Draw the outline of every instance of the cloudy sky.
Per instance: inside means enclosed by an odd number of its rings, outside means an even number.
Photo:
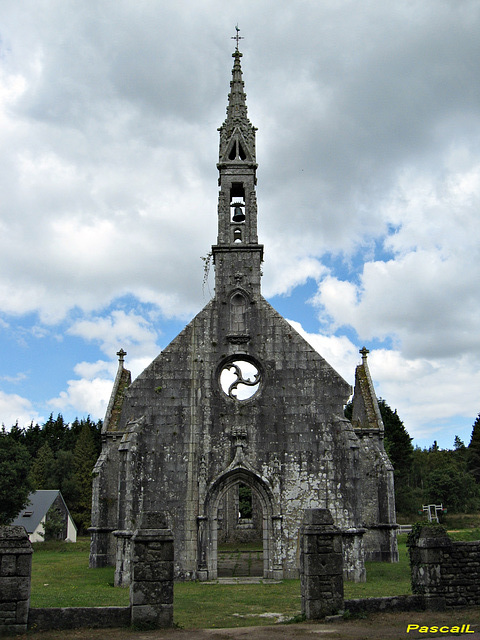
[[[239,4],[222,0],[3,0],[0,13],[0,423],[24,425],[53,415],[103,417],[117,366],[116,352],[122,347],[128,352],[126,364],[135,377],[210,299],[213,283],[203,286],[203,257],[216,241],[218,128],[224,119],[231,73],[234,27],[240,25],[242,61],[250,119],[257,128],[259,235],[265,246],[263,293],[351,384],[362,345],[370,349],[369,364],[378,394],[397,409],[416,445],[452,447],[456,433],[468,444],[473,423],[480,410],[480,0],[247,0]]]

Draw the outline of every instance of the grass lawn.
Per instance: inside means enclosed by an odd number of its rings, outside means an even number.
[[[269,624],[297,616],[301,608],[299,580],[285,580],[278,584],[230,585],[193,582],[175,584],[175,623],[184,628],[230,627]],[[129,606],[129,589],[113,588],[114,568],[88,569],[89,540],[85,538],[76,543],[39,543],[34,545],[31,598],[31,607],[104,606]],[[400,563],[396,564],[384,563],[367,563],[367,583],[345,583],[345,599],[407,594],[411,593],[409,567],[406,546],[406,536],[399,536]]]

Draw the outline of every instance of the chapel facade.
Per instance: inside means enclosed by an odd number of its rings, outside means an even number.
[[[116,565],[115,584],[124,586],[130,582],[130,548],[132,535],[144,512],[165,511],[175,538],[175,578],[209,580],[218,577],[218,543],[230,535],[260,535],[263,548],[263,577],[276,579],[298,577],[298,533],[305,508],[328,508],[343,533],[346,579],[365,580],[364,559],[398,561],[392,466],[384,450],[382,422],[364,350],[356,373],[352,422],[344,418],[344,407],[352,393],[349,385],[261,295],[261,267],[264,249],[257,236],[257,222],[255,128],[248,119],[239,48],[235,51],[226,118],[220,129],[218,220],[218,236],[212,252],[215,274],[215,292],[212,300],[133,382],[124,364],[125,353],[120,350],[118,371],[104,423],[102,451],[94,470],[90,566]],[[242,490],[250,501],[251,513],[239,511],[239,495]]]

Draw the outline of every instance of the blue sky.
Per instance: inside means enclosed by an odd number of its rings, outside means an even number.
[[[102,419],[117,366],[117,350],[127,350],[126,364],[135,377],[209,300],[213,285],[203,287],[203,260],[216,240],[218,126],[223,123],[231,74],[234,26],[239,23],[249,117],[257,128],[259,239],[265,246],[263,294],[351,384],[363,344],[370,350],[369,363],[378,394],[397,409],[416,445],[451,447],[457,434],[468,444],[474,420],[480,411],[480,224],[480,80],[478,75],[480,6],[477,0],[326,1],[247,0],[243,3],[106,0],[79,4],[71,0],[7,1],[0,6],[0,144],[0,421],[7,426],[45,420],[50,413]]]

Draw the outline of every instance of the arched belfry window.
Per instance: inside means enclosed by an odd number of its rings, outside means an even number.
[[[234,140],[229,152],[228,156],[229,160],[240,160],[244,161],[246,158],[246,154],[240,141]]]
[[[245,221],[246,217],[245,191],[242,183],[237,183],[233,182],[230,190],[230,194],[231,222],[237,224],[241,224]]]
[[[230,327],[232,332],[237,333],[246,333],[246,317],[247,301],[244,295],[237,291],[230,299]]]

